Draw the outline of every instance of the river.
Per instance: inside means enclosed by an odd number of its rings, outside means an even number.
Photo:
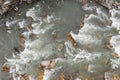
[[[108,9],[100,5],[93,0],[89,1],[86,5],[83,6],[84,3],[80,3],[80,0],[62,0],[60,1],[40,1],[36,3],[32,4],[28,6],[26,4],[22,6],[18,14],[17,12],[13,14],[7,15],[8,16],[1,19],[0,36],[0,56],[1,60],[0,67],[1,65],[0,79],[3,80],[60,80],[115,80],[110,78],[116,74],[119,78],[120,60],[120,47],[119,49],[120,43],[119,27],[120,23],[119,21],[120,11],[114,8]],[[9,67],[9,74],[1,70],[5,66]],[[29,79],[25,77],[29,77]],[[7,30],[6,27],[4,27],[7,26]]]

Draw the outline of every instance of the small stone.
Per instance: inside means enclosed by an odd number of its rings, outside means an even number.
[[[10,68],[9,66],[5,65],[4,65],[2,69],[4,72],[9,72]]]
[[[58,49],[59,51],[63,50],[64,46],[64,44],[59,44]]]
[[[103,61],[103,64],[108,64],[109,63],[109,59],[105,59],[107,58],[103,59],[102,63]]]
[[[25,47],[25,40],[26,39],[20,38],[20,43],[18,44],[22,47]]]
[[[11,28],[7,26],[2,27],[6,30],[10,30]]]
[[[12,50],[12,52],[16,53],[20,53],[20,51],[18,47],[14,47]]]
[[[89,65],[87,65],[84,67],[85,71],[88,71],[89,67]]]
[[[112,77],[111,75],[110,80],[120,80],[120,76],[117,74],[112,74]]]
[[[82,22],[80,22],[80,27],[81,29],[84,25],[84,23]]]
[[[113,59],[114,58],[118,58],[118,54],[115,52],[113,53],[112,54]]]
[[[82,0],[82,4],[85,5],[88,3],[88,0]]]
[[[71,43],[74,48],[78,48],[78,45],[70,33],[68,33],[67,36],[67,38]]]
[[[53,68],[55,67],[55,61],[53,60],[45,60],[47,61],[43,61],[40,63],[40,67],[45,68],[50,68],[48,69]]]
[[[55,31],[54,31],[50,34],[52,35],[52,39],[55,41],[57,37],[57,35]]]
[[[91,50],[91,45],[90,44],[86,44],[85,47],[87,50]]]
[[[114,47],[110,44],[111,37],[109,36],[107,36],[105,40],[105,44],[106,48],[111,49]]]
[[[30,78],[28,74],[24,74],[20,75],[20,80],[30,80]]]
[[[113,48],[110,44],[106,44],[106,48],[111,49]]]
[[[30,25],[26,28],[31,31],[34,29],[31,25]]]
[[[29,37],[33,39],[37,38],[37,34],[31,33]]]
[[[107,36],[105,40],[107,42],[105,43],[110,43],[111,37],[109,36]]]
[[[22,34],[21,33],[19,37],[25,39],[25,36]]]
[[[40,66],[46,67],[50,65],[50,61],[49,60],[47,61],[42,61],[40,64]]]
[[[55,65],[55,61],[51,61],[50,66],[50,68],[54,68],[56,64]]]
[[[43,12],[41,12],[40,16],[44,18],[47,18],[47,14],[44,10]]]

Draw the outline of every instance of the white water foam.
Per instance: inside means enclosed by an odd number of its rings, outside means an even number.
[[[31,66],[33,64],[29,64],[29,62],[36,61],[38,60],[39,63],[40,59],[41,58],[48,58],[51,54],[52,56],[52,48],[50,48],[54,45],[48,44],[44,45],[47,46],[44,48],[40,47],[45,44],[44,43],[39,36],[37,40],[31,41],[29,39],[29,34],[32,33],[38,34],[40,35],[45,33],[52,28],[55,24],[50,22],[56,20],[53,16],[49,16],[48,15],[47,20],[42,20],[47,23],[49,23],[43,27],[45,28],[42,28],[42,21],[40,17],[38,17],[38,13],[40,9],[37,9],[37,11],[35,7],[31,9],[30,8],[28,12],[27,10],[26,16],[28,17],[32,17],[34,21],[41,21],[38,23],[33,23],[31,26],[35,28],[31,31],[26,32],[22,33],[24,34],[26,38],[25,43],[25,48],[23,52],[20,52],[22,53],[13,57],[16,59],[10,59],[6,58],[7,61],[9,61],[5,63],[8,64],[11,66],[10,69],[10,73],[12,73],[14,77],[14,80],[20,80],[20,78],[19,77],[15,78],[16,71],[17,72],[21,74],[25,69],[26,68],[20,66],[26,64],[27,66]],[[104,17],[107,21],[109,20],[108,16],[104,13],[100,11],[99,10],[101,9],[97,9],[97,15],[92,14],[87,17],[89,18],[85,18],[84,23],[85,21],[83,28],[80,29],[78,34],[74,34],[72,31],[71,34],[75,40],[77,42],[84,45],[84,44],[88,44],[97,45],[97,48],[102,45],[102,39],[103,39],[109,34],[113,34],[106,31],[109,31],[111,27],[116,28],[118,31],[119,29],[119,19],[117,19],[114,15],[116,10],[111,10],[112,16],[110,19],[113,21],[112,24],[113,25],[109,27],[103,26],[101,26],[94,24],[94,20],[93,19],[100,21],[102,23],[104,19]],[[100,58],[102,54],[102,53],[98,51],[92,53],[88,51],[85,50],[87,49],[81,49],[79,48],[75,49],[70,42],[71,41],[67,41],[63,44],[65,44],[66,52],[65,56],[71,59],[71,56],[74,62],[81,61],[85,61],[91,62]],[[120,47],[119,37],[120,39],[119,35],[112,37],[110,42],[113,47],[114,48],[116,53],[120,54],[119,47]],[[51,75],[53,75],[54,72],[54,69],[52,69],[53,71],[45,70],[45,75],[43,76],[43,80],[49,80]],[[120,59],[111,59],[112,68],[118,68],[118,67],[120,64]],[[57,58],[56,61],[66,62],[70,60],[63,60],[62,58]],[[25,25],[24,24],[24,19],[23,22],[20,22],[20,26],[22,29]],[[87,72],[92,72],[92,70],[91,69],[96,66],[90,65],[89,68],[90,70]],[[100,36],[101,34],[101,37],[97,38],[95,38],[95,36],[98,32]],[[32,77],[30,80],[34,80],[36,79]],[[76,80],[82,80],[77,78]],[[115,13],[119,13],[119,10],[118,12]],[[107,53],[107,52],[108,51],[104,52]],[[30,75],[33,76],[35,75]],[[74,54],[75,53],[77,54]]]

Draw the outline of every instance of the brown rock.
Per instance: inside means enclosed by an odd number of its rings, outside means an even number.
[[[116,74],[112,74],[112,75],[110,79],[111,80],[120,80],[120,76]]]
[[[2,69],[4,72],[9,72],[10,68],[9,66],[5,65],[4,65]]]
[[[38,75],[37,80],[42,80],[44,75],[44,70],[41,70],[39,74]]]
[[[60,74],[59,79],[60,80],[65,80],[65,76],[62,74]]]
[[[110,44],[106,44],[106,48],[111,49],[112,49],[112,46]]]
[[[22,33],[19,37],[20,39],[20,44],[19,42],[20,47],[25,47],[25,37]]]
[[[28,30],[32,31],[34,28],[30,25],[26,27],[28,28]]]
[[[55,31],[54,31],[50,34],[52,35],[52,39],[55,41],[57,37],[57,35]]]
[[[80,22],[80,27],[81,29],[84,25],[84,23],[82,22]]]
[[[21,33],[19,37],[25,39],[25,36],[22,34]]]
[[[6,30],[10,30],[11,28],[7,26],[4,26],[3,29]]]
[[[31,33],[29,37],[31,38],[35,38],[33,39],[37,38],[37,34]]]
[[[14,47],[14,48],[10,50],[14,53],[20,53],[19,47]]]
[[[51,60],[50,63],[50,68],[54,68],[56,64],[54,63],[56,62]]]
[[[42,68],[46,68],[50,69],[55,67],[55,61],[53,60],[45,60],[47,61],[42,61],[40,64],[41,69]]]
[[[102,63],[104,64],[108,64],[109,63],[109,59],[105,59],[107,58],[103,59]]]
[[[40,15],[42,16],[40,17],[47,18],[47,14],[44,10]]]
[[[25,39],[21,38],[20,39],[20,45],[21,47],[25,47],[25,43],[24,45],[25,42]]]
[[[118,54],[115,52],[113,53],[112,54],[113,59],[114,58],[118,58]]]
[[[78,48],[78,44],[77,43],[74,39],[70,33],[68,33],[67,36],[67,38],[71,43],[74,48]]]
[[[87,65],[84,67],[85,71],[88,71],[89,67],[89,65]]]
[[[111,38],[112,37],[108,36],[107,37],[105,40],[105,44],[106,48],[111,49],[112,49],[112,45],[110,43]]]
[[[58,49],[59,51],[63,50],[64,46],[64,44],[59,44]]]
[[[28,74],[22,74],[24,75],[20,75],[20,80],[30,80],[30,78]]]
[[[88,2],[88,0],[82,0],[82,5],[86,5]]]

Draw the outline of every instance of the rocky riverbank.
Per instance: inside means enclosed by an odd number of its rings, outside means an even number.
[[[119,9],[119,5],[115,6],[113,5],[114,1],[112,0],[107,0],[103,2],[102,0],[76,0],[78,1],[72,0],[57,0],[40,0],[41,2],[34,3],[36,5],[31,5],[27,8],[29,2],[21,0],[19,3],[19,0],[15,5],[11,5],[15,3],[8,2],[10,3],[2,15],[6,14],[10,14],[9,10],[16,10],[12,7],[14,6],[18,7],[18,10],[21,9],[18,16],[12,16],[8,15],[7,19],[2,18],[0,22],[6,24],[0,28],[0,46],[1,46],[0,50],[0,54],[2,63],[1,62],[3,72],[0,75],[1,80],[5,80],[9,80],[9,77],[14,80],[71,80],[119,80],[120,56],[119,48],[120,43],[119,30],[119,24],[120,22],[119,17],[120,13],[118,9]],[[10,73],[10,75],[6,79],[4,72]],[[21,50],[18,46],[25,48]],[[24,5],[19,8],[17,5]],[[2,6],[5,1],[0,5]],[[24,4],[21,3],[26,3]],[[17,7],[16,9],[17,12]]]
[[[18,11],[19,8],[18,7],[19,5],[25,2],[29,4],[30,4],[35,0],[0,0],[0,15],[2,15],[6,13],[8,10],[9,12],[9,9],[13,10]]]

